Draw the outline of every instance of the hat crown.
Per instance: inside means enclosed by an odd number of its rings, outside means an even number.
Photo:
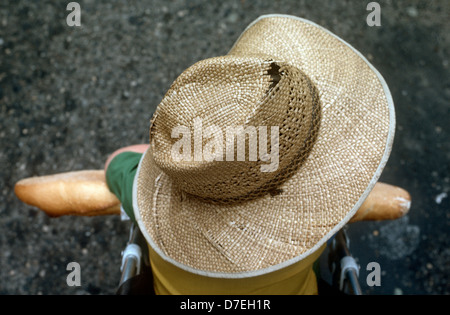
[[[304,161],[312,148],[320,125],[321,108],[318,92],[311,80],[300,70],[287,63],[265,56],[238,56],[229,55],[200,61],[186,70],[175,80],[155,112],[150,131],[150,138],[154,161],[173,181],[182,191],[210,201],[225,202],[249,199],[271,191],[288,178]]]

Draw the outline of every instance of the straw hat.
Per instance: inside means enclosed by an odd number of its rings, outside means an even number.
[[[150,147],[140,161],[133,189],[134,212],[139,226],[153,250],[166,261],[190,272],[214,277],[237,278],[259,275],[285,267],[303,259],[317,250],[352,217],[375,184],[389,156],[394,134],[395,117],[392,98],[384,79],[362,55],[341,39],[318,25],[300,18],[282,15],[261,16],[245,30],[227,55],[200,61],[183,72],[172,85],[155,112],[150,126]],[[254,126],[260,140],[258,148],[267,146],[267,153],[252,159],[250,149],[245,149],[245,160],[227,155],[226,128],[231,126]],[[196,148],[213,148],[213,158],[178,159],[172,152],[189,155]],[[180,130],[192,133],[180,150]],[[269,149],[278,154],[269,166]],[[231,141],[234,154],[238,151],[237,144]],[[247,146],[252,136],[247,133]]]

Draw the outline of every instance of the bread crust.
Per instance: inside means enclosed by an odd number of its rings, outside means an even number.
[[[408,213],[411,205],[411,197],[409,193],[402,188],[384,183],[378,182],[368,196],[364,202],[350,221],[350,223],[360,221],[391,220],[399,218]]]
[[[114,194],[110,192],[106,182],[104,170],[85,170],[81,171],[75,171],[44,176],[26,178],[17,182],[14,190],[17,197],[25,203],[40,209],[53,218],[63,215],[73,215],[90,216],[116,214],[120,214],[120,202]]]

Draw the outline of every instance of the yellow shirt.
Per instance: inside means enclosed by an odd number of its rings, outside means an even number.
[[[180,268],[164,260],[149,246],[150,255],[150,259],[154,280],[154,287],[156,294],[163,295],[275,295],[318,295],[317,280],[312,267],[323,251],[326,245],[325,245],[304,259],[285,268],[262,275],[252,277],[228,279],[226,278],[216,278],[195,274]]]

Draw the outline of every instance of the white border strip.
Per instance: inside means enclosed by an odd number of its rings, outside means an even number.
[[[218,278],[239,279],[259,276],[285,268],[305,258],[323,246],[327,240],[331,238],[336,233],[350,220],[365,200],[378,180],[388,160],[392,147],[395,131],[395,111],[392,96],[388,87],[383,77],[376,69],[362,54],[349,44],[328,30],[317,24],[308,20],[296,16],[277,14],[270,14],[261,16],[249,25],[240,36],[232,48],[238,43],[243,34],[251,27],[262,19],[274,17],[290,18],[296,20],[309,24],[316,27],[339,40],[347,46],[363,60],[377,76],[383,88],[389,107],[389,123],[390,125],[384,154],[378,167],[371,181],[363,194],[350,212],[344,218],[341,222],[337,225],[317,243],[314,247],[302,254],[284,262],[270,267],[254,271],[235,273],[228,273],[212,272],[196,269],[176,261],[163,253],[150,236],[144,226],[139,210],[137,200],[137,180],[140,170],[142,162],[149,149],[143,154],[137,170],[133,185],[133,205],[135,216],[142,233],[154,251],[164,260],[186,271],[191,273],[214,278]]]

